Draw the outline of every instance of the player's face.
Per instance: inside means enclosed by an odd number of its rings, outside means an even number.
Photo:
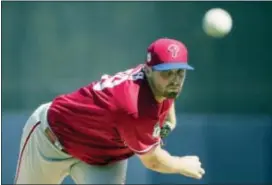
[[[174,99],[174,98],[178,97],[179,93],[180,93],[185,79],[186,71],[187,70],[181,69],[177,69],[173,70],[161,71],[156,71],[152,70],[151,78],[151,82],[153,87],[153,89],[155,89],[157,97],[158,96],[162,96],[162,97]]]

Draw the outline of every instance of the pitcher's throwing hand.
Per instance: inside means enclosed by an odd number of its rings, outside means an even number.
[[[181,162],[181,169],[180,173],[185,176],[192,177],[192,178],[201,179],[202,177],[205,173],[204,169],[201,166],[201,162],[200,162],[198,157],[196,156],[185,156],[180,158]]]

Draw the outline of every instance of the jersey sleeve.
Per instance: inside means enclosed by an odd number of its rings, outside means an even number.
[[[148,152],[155,147],[160,144],[160,128],[159,124],[156,124],[156,122],[152,120],[136,120],[132,118],[133,119],[127,119],[123,120],[118,123],[118,129],[119,133],[127,146],[133,151],[138,154],[143,154]]]

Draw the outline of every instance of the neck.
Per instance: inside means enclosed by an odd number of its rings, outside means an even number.
[[[147,81],[152,92],[155,100],[159,103],[162,103],[166,98],[162,96],[160,96],[156,94],[156,90],[153,84],[150,79],[146,76]]]
[[[159,103],[161,103],[166,99],[164,97],[156,96],[154,96],[155,100]]]

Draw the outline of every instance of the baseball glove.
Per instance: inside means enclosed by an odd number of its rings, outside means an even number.
[[[166,121],[161,129],[160,134],[160,135],[162,139],[166,137],[172,132],[173,128],[173,127],[169,121]]]

